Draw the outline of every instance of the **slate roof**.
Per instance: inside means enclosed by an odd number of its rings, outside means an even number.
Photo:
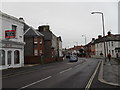
[[[98,39],[95,40],[95,43],[103,42],[105,39],[106,43],[108,41],[120,41],[120,34],[115,34],[117,35],[112,35],[108,36],[108,35],[104,37],[102,37]]]
[[[44,31],[39,33],[41,33],[44,35],[44,38],[45,40],[52,40],[52,32],[51,31]],[[39,31],[38,31],[39,32]]]
[[[41,37],[45,36],[41,33],[37,31],[37,30],[30,26],[26,24],[24,24],[24,35],[27,36],[43,36]]]
[[[7,14],[0,11],[0,16],[2,16],[3,18],[3,16],[11,19],[21,23],[25,23],[24,22],[13,16]]]

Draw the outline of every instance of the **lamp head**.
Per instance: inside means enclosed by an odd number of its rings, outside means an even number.
[[[91,12],[91,14],[95,14],[95,12]]]

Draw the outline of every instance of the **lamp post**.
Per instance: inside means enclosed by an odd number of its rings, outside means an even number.
[[[89,55],[88,54],[86,44],[86,36],[84,35],[81,36],[84,37],[85,37],[85,45],[84,52],[86,55],[85,56]]]
[[[104,21],[104,14],[101,12],[93,12],[90,14],[98,14],[102,15],[102,22],[103,32],[103,36],[104,42],[103,40],[104,44],[104,49],[105,61],[106,63],[106,48],[105,41],[105,36],[104,38],[105,34]]]
[[[84,35],[81,36],[84,37],[85,37],[85,46],[86,44],[86,36]]]

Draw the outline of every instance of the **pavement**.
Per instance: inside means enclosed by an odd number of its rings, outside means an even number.
[[[112,58],[110,62],[108,59],[105,63],[103,59],[101,65],[101,67],[100,68],[98,80],[103,83],[110,84],[108,85],[120,86],[120,64],[119,64],[113,59]]]

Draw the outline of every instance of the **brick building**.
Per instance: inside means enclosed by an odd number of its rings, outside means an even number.
[[[45,45],[44,61],[46,63],[53,62],[58,60],[62,60],[57,58],[60,56],[59,55],[58,49],[59,50],[60,50],[58,45],[58,37],[54,34],[53,34],[51,30],[50,32],[50,26],[48,25],[43,25],[38,27],[38,31],[44,35]],[[63,47],[61,46],[60,46],[61,49]]]
[[[25,57],[25,64],[38,64],[43,63],[44,51],[44,35],[39,32],[32,27],[31,27],[26,24],[24,24],[24,40],[26,44],[25,45],[25,53],[24,51]]]

